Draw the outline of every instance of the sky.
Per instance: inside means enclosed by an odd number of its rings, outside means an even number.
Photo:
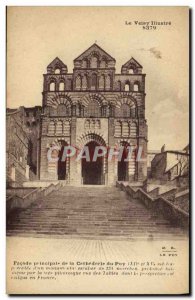
[[[71,74],[73,67],[73,60],[95,42],[107,52],[116,59],[116,72],[119,73],[122,65],[133,56],[143,67],[143,73],[146,73],[146,116],[148,127],[148,150],[159,150],[165,144],[165,149],[170,150],[182,149],[189,143],[189,82],[188,11],[187,7],[147,7],[143,8],[133,7],[8,7],[7,18],[7,107],[14,108],[21,106],[29,107],[42,104],[43,76],[49,63],[57,56],[68,66],[68,70]],[[159,22],[170,21],[171,25],[158,26],[156,30],[144,30],[142,25],[135,25],[135,21],[142,22],[155,21]],[[131,25],[125,25],[131,21]]]

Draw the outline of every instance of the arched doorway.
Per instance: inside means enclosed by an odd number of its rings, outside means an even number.
[[[104,182],[103,165],[103,160],[104,160],[103,156],[101,157],[96,157],[98,158],[94,161],[93,162],[93,158],[96,146],[100,146],[97,142],[93,141],[89,141],[85,146],[88,147],[89,153],[89,160],[88,162],[86,158],[82,158],[82,172],[83,184],[96,185],[100,185],[106,183]]]
[[[129,144],[127,142],[123,142],[122,144],[121,142],[121,147],[123,147],[123,153],[120,161],[118,161],[118,181],[128,181],[129,179],[129,163],[128,161],[124,161],[128,158],[129,148],[128,150]]]
[[[64,154],[64,147],[68,145],[65,141],[61,141],[61,147],[58,153],[58,166],[57,170],[58,174],[58,180],[65,180],[67,175],[66,169],[67,159],[63,154]]]

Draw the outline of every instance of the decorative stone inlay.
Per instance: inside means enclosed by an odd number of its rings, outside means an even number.
[[[56,108],[58,108],[56,107],[60,104],[64,104],[68,107],[70,108],[72,104],[72,100],[70,96],[69,97],[69,93],[59,92],[55,92],[53,95],[53,93],[48,95],[47,102],[47,106],[53,107]]]
[[[98,133],[98,134],[92,131],[88,131],[88,132],[85,133],[87,134],[82,134],[77,140],[77,144],[79,148],[81,148],[87,144],[88,143],[92,141],[94,141],[98,143],[98,144],[102,146],[106,146],[107,144],[107,142],[104,136],[103,135],[103,134]]]

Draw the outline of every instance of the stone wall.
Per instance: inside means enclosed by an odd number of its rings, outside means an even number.
[[[12,189],[12,192],[10,196],[8,190],[8,195],[6,203],[6,212],[8,217],[10,217],[11,214],[14,210],[19,209],[23,209],[28,207],[31,205],[40,198],[44,198],[45,197],[52,192],[59,189],[61,187],[61,183],[57,182],[59,183],[53,184],[51,184],[44,188],[40,188],[32,189],[31,188],[29,192],[26,192],[26,188],[25,188],[19,192],[16,189],[14,194],[14,189]]]
[[[56,180],[57,172],[49,175],[47,168],[48,168],[48,164],[45,158],[46,154],[46,148],[52,141],[64,139],[69,145],[75,145],[79,148],[85,145],[84,141],[87,141],[87,136],[93,134],[101,138],[103,142],[102,145],[105,144],[107,148],[117,146],[119,147],[122,142],[127,142],[131,146],[142,149],[141,160],[136,162],[136,171],[134,176],[129,178],[132,180],[137,180],[141,181],[145,179],[147,175],[147,125],[145,119],[134,119],[133,121],[137,122],[137,133],[135,137],[132,137],[130,133],[126,136],[120,135],[116,137],[115,132],[116,120],[122,122],[126,122],[127,118],[108,117],[86,117],[72,116],[66,117],[50,116],[50,112],[46,106],[44,116],[42,120],[42,128],[41,149],[40,156],[41,158],[40,175],[41,180],[45,179]],[[99,99],[106,102],[107,106],[114,101],[120,106],[121,105],[120,101],[126,100],[129,96],[129,101],[131,101],[131,94],[106,93],[96,94],[90,93],[76,92],[74,93],[69,93],[69,100],[70,98],[74,107],[74,102],[83,99],[84,103],[89,99]],[[70,125],[70,136],[56,134],[51,137],[48,133],[48,128],[51,121],[62,120],[62,123],[69,119]],[[78,184],[82,183],[81,174],[81,166],[72,159],[70,161],[70,182],[73,184]],[[107,171],[106,176],[108,184],[115,184],[117,177],[117,169],[116,162],[111,162],[107,167]],[[137,97],[136,100],[139,105],[138,110],[138,114],[143,115],[143,111],[141,111],[141,98]]]
[[[23,122],[23,116],[22,111],[18,109],[13,111],[8,109],[6,119],[6,158],[7,162],[6,167],[7,185],[14,186],[18,186],[22,185],[22,182],[28,178],[27,170],[28,171],[27,165],[28,165],[27,159],[28,153],[28,141],[29,141],[27,133],[25,130],[25,126]]]
[[[189,213],[184,210],[181,208],[175,205],[170,201],[162,197],[153,198],[146,192],[141,188],[137,188],[124,183],[117,182],[116,185],[118,187],[127,193],[130,197],[131,198],[136,199],[139,201],[143,202],[145,206],[149,209],[151,209],[160,214],[161,214],[166,218],[173,224],[177,224],[183,227],[188,228],[189,224]]]
[[[119,147],[125,143],[136,148],[141,146],[143,151],[141,161],[135,161],[135,171],[129,171],[134,170],[134,166],[128,164],[129,181],[141,181],[145,179],[147,175],[147,126],[145,118],[145,74],[142,73],[142,67],[133,57],[121,67],[121,74],[115,74],[115,59],[95,43],[90,48],[85,51],[74,60],[74,68],[72,73],[68,73],[68,68],[57,56],[47,67],[47,71],[44,75],[42,107],[28,108],[22,108],[23,112],[23,121],[27,130],[28,140],[28,151],[30,150],[30,157],[28,157],[28,163],[30,167],[30,179],[34,180],[39,179],[43,181],[53,181],[58,180],[57,162],[52,164],[48,162],[47,155],[49,149],[55,145],[61,147],[62,143],[75,146],[79,149],[90,141],[95,141],[99,144],[108,148],[113,147]],[[81,162],[77,162],[72,158],[66,161],[66,182],[70,184],[82,184],[81,171]],[[105,184],[114,185],[118,175],[118,162],[114,159],[108,164],[104,156],[104,168]],[[117,121],[120,125],[117,132]],[[37,176],[32,176],[33,169],[35,174]]]

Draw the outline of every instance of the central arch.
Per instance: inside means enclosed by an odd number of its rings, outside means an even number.
[[[59,138],[59,139],[54,140],[51,144],[47,146],[47,149],[51,151],[50,153],[52,160],[48,159],[48,173],[50,174],[50,178],[52,179],[59,180],[67,180],[69,179],[70,165],[70,157],[65,157],[64,154],[64,148],[69,145],[69,141],[67,141],[63,138]]]
[[[94,161],[93,160],[94,153],[97,146],[102,146],[106,147],[106,143],[103,137],[95,133],[92,133],[92,132],[87,134],[80,137],[78,141],[79,149],[83,149],[84,147],[88,147],[89,158],[82,158],[81,163],[81,170],[82,182],[83,184],[96,185],[102,185],[106,184],[107,164],[107,155],[105,154],[99,157]],[[101,153],[102,150],[99,149],[98,153]]]
[[[104,161],[103,157],[97,157],[97,158],[94,162],[93,160],[95,149],[97,146],[101,146],[97,143],[98,142],[92,141],[85,145],[85,147],[88,147],[89,153],[89,162],[86,158],[82,158],[82,172],[83,184],[96,185],[100,185],[105,183],[104,180],[104,176],[103,169]]]

